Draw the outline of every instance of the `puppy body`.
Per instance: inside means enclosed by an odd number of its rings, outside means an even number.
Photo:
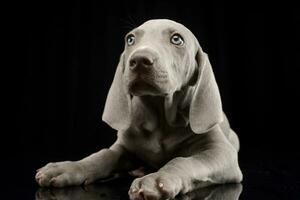
[[[242,174],[238,165],[238,159],[239,141],[237,135],[231,130],[227,119],[222,110],[220,95],[207,55],[203,52],[198,42],[192,33],[182,25],[169,20],[150,20],[132,31],[126,37],[126,44],[125,49],[121,56],[112,85],[108,94],[103,116],[103,120],[118,131],[118,139],[109,149],[105,149],[79,161],[52,163],[40,169],[36,176],[37,182],[42,186],[55,186],[59,187],[70,185],[88,184],[99,178],[104,178],[114,172],[134,170],[142,164],[151,167],[154,172],[134,180],[129,191],[130,199],[152,199],[173,198],[179,193],[186,193],[200,186],[215,184],[242,181]]]

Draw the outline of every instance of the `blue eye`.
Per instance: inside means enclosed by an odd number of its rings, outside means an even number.
[[[135,42],[135,36],[131,34],[132,35],[128,35],[126,39],[128,46],[130,46],[134,44]]]
[[[171,38],[170,41],[172,44],[180,46],[184,44],[184,41],[182,37],[178,34],[174,34]]]

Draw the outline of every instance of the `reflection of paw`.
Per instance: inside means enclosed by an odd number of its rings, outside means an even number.
[[[35,194],[35,200],[51,200],[56,199],[55,195],[48,189],[39,189]]]
[[[98,199],[105,200],[111,200],[120,199],[120,196],[119,191],[116,191],[115,188],[105,186],[89,185],[84,187],[84,188],[80,186],[61,188],[39,188],[35,195],[35,200],[94,200]]]
[[[217,185],[201,188],[199,188],[190,192],[186,194],[180,195],[181,196],[175,199],[178,200],[198,200],[202,199],[209,200],[220,200],[218,199],[227,200],[238,200],[240,195],[242,191],[242,185],[240,184],[223,184],[221,185]]]
[[[50,163],[43,167],[38,170],[36,175],[35,178],[38,184],[43,187],[53,186],[56,187],[62,187],[70,185],[79,185],[83,183],[86,179],[83,168],[78,162],[74,162],[66,161],[64,162]]]
[[[141,178],[138,178],[134,180],[132,184],[128,193],[131,200],[152,200],[167,199],[171,199],[175,197],[179,192],[180,188],[178,188],[178,181],[179,183],[178,177],[165,174],[164,173],[156,172],[157,173],[152,173]]]

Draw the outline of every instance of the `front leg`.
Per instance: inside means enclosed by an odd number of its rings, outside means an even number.
[[[141,178],[135,179],[129,191],[130,200],[149,199],[155,200],[173,198],[180,193],[186,193],[195,189],[195,188],[207,186],[212,184],[229,183],[236,183],[242,181],[242,176],[237,161],[237,151],[227,142],[217,142],[207,145],[207,148],[202,150],[196,154],[189,157],[177,157],[170,161],[157,172],[148,175]]]
[[[116,143],[108,149],[103,149],[98,152],[91,155],[81,160],[77,161],[66,161],[62,162],[50,163],[43,167],[38,170],[35,177],[38,184],[43,187],[53,186],[56,187],[61,187],[73,185],[89,184],[97,179],[104,178],[108,177],[111,173],[115,171],[122,170],[122,168],[130,168],[131,164],[130,160],[127,156],[127,151],[119,144]]]

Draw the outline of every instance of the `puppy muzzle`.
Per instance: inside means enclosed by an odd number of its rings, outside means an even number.
[[[129,57],[127,65],[128,69],[127,79],[129,92],[134,95],[140,96],[141,95],[158,95],[166,93],[166,87],[168,84],[168,74],[166,70],[162,66],[159,59],[158,53],[150,49],[146,49],[142,48],[144,49],[137,50]]]

